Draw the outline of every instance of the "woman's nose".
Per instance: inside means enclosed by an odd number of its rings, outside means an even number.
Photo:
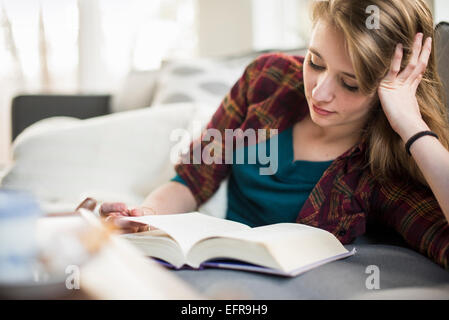
[[[315,86],[312,90],[312,97],[314,101],[321,102],[330,102],[334,99],[335,95],[335,87],[334,80],[329,76],[324,76],[324,75],[318,78]]]

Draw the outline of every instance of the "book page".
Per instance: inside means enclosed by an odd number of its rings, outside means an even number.
[[[256,242],[263,244],[269,251],[273,257],[282,267],[283,271],[290,271],[299,267],[348,252],[348,251],[333,234],[325,230],[301,224],[291,223],[280,223],[254,228],[241,232],[236,232],[226,237]]]
[[[176,241],[163,230],[158,229],[144,232],[123,234],[119,236],[129,241],[134,245],[142,252],[146,255],[156,257],[168,262],[177,267],[182,266],[185,262],[186,258],[178,242]]]
[[[190,213],[155,215],[151,215],[139,217],[125,217],[126,220],[136,221],[148,224],[164,231],[178,242],[185,256],[193,245],[199,241],[206,238],[227,235],[231,232],[251,230],[249,226],[236,222],[210,216],[197,212],[192,212]]]

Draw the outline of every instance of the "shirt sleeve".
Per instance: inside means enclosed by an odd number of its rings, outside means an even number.
[[[197,205],[199,206],[208,200],[219,187],[221,182],[229,173],[231,168],[231,164],[226,164],[224,152],[225,148],[225,129],[236,129],[240,127],[246,118],[247,110],[252,98],[252,82],[257,80],[258,75],[261,74],[267,59],[270,59],[268,54],[262,55],[249,64],[245,69],[243,74],[237,81],[226,95],[201,134],[200,137],[190,143],[188,152],[181,154],[180,160],[175,166],[175,170],[178,176],[183,179],[195,198]],[[204,162],[201,155],[205,147],[210,144],[213,144],[214,153],[218,150],[219,155],[213,154],[213,157],[224,159],[221,162],[215,161],[209,164]],[[221,141],[215,141],[215,138],[203,139],[208,129],[216,129],[221,135]]]
[[[384,183],[378,185],[375,192],[375,196],[373,200],[374,206],[375,217],[388,226],[395,229],[413,249],[427,256],[435,262],[447,269],[449,268],[449,225],[439,205],[430,188],[419,185],[414,185],[403,183]]]

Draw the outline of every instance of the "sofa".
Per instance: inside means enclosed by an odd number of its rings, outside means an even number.
[[[176,153],[187,147],[191,138],[198,134],[198,128],[203,128],[216,109],[223,96],[242,72],[244,67],[257,55],[253,53],[242,57],[221,60],[203,59],[167,63],[158,74],[150,92],[151,102],[147,107],[128,110],[82,120],[65,116],[53,117],[39,121],[24,130],[14,141],[14,162],[1,182],[1,187],[25,190],[35,194],[45,212],[72,211],[81,200],[88,196],[96,198],[99,202],[122,201],[132,206],[138,206],[146,195],[175,175],[173,166],[176,159]],[[375,225],[368,225],[366,234],[356,239],[354,243],[345,246],[349,249],[356,248],[357,252],[354,256],[327,264],[294,278],[285,278],[241,271],[210,269],[199,271],[188,270],[170,271],[202,293],[212,297],[224,296],[239,299],[449,299],[449,272],[422,255],[408,248],[402,239],[391,230]],[[224,218],[226,209],[227,180],[224,180],[216,193],[199,208],[199,212]],[[438,46],[448,42],[449,28],[446,23],[437,27],[440,33]],[[449,53],[445,50],[438,51],[438,60],[448,62]],[[378,271],[378,286],[372,286],[373,269]],[[443,80],[447,78],[449,69],[440,69]],[[184,133],[183,139],[172,132]]]

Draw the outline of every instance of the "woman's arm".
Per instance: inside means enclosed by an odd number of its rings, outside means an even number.
[[[416,96],[416,91],[422,79],[422,76],[426,69],[432,48],[432,39],[428,38],[423,42],[423,33],[418,33],[415,38],[412,55],[408,64],[404,70],[399,73],[403,54],[403,45],[398,45],[391,63],[390,71],[380,84],[378,91],[380,101],[385,114],[394,130],[399,134],[405,144],[410,137],[419,132],[430,130],[422,118]],[[448,223],[449,219],[449,152],[436,138],[429,136],[425,136],[420,138],[411,145],[410,151],[436,198]]]
[[[231,165],[224,163],[218,163],[207,164],[203,162],[199,164],[192,165],[190,159],[195,159],[197,145],[192,141],[189,147],[189,152],[184,156],[188,157],[187,161],[181,161],[175,165],[175,171],[189,187],[178,182],[171,181],[159,187],[146,197],[142,204],[138,208],[129,209],[125,203],[118,202],[102,203],[99,214],[128,232],[135,232],[144,231],[147,227],[135,222],[120,219],[127,216],[138,216],[154,214],[180,213],[194,211],[203,203],[209,199],[229,172]],[[204,130],[213,129],[218,130],[222,133],[222,137],[226,136],[225,129],[239,129],[246,116],[249,102],[248,94],[250,83],[253,79],[259,79],[258,74],[262,72],[266,62],[270,59],[271,55],[267,54],[259,57],[247,66],[243,74],[237,81],[223,100]],[[200,152],[209,142],[200,140]],[[222,151],[226,147],[224,139],[222,139]]]
[[[413,143],[410,148],[410,152],[414,158],[417,164],[429,185],[438,202],[447,221],[449,222],[449,152],[435,137],[429,136],[423,136]],[[403,141],[407,141],[414,133],[426,130],[430,130],[424,122],[423,124],[415,129],[411,128],[409,132],[415,132],[413,133],[403,133]]]
[[[160,186],[148,195],[139,207],[129,209],[125,203],[117,202],[103,203],[100,208],[99,212],[106,220],[111,222],[121,229],[124,233],[130,233],[146,231],[150,228],[148,225],[137,222],[124,220],[120,218],[131,216],[139,216],[157,214],[170,214],[183,213],[197,211],[198,205],[190,189],[182,183],[171,181]]]
[[[147,231],[149,226],[139,222],[124,220],[121,218],[132,216],[138,216],[154,214],[160,214],[179,213],[196,211],[197,205],[193,196],[189,188],[178,182],[168,182],[155,190],[143,201],[142,205],[136,208],[129,209],[125,203],[117,202],[110,202],[102,204],[99,211],[100,215],[110,222],[116,225],[122,232],[129,233]]]
[[[171,182],[166,183],[156,189],[146,197],[141,206],[144,214],[158,214],[181,213],[189,212],[197,210],[197,205],[192,193],[188,187],[178,182],[169,181]]]

